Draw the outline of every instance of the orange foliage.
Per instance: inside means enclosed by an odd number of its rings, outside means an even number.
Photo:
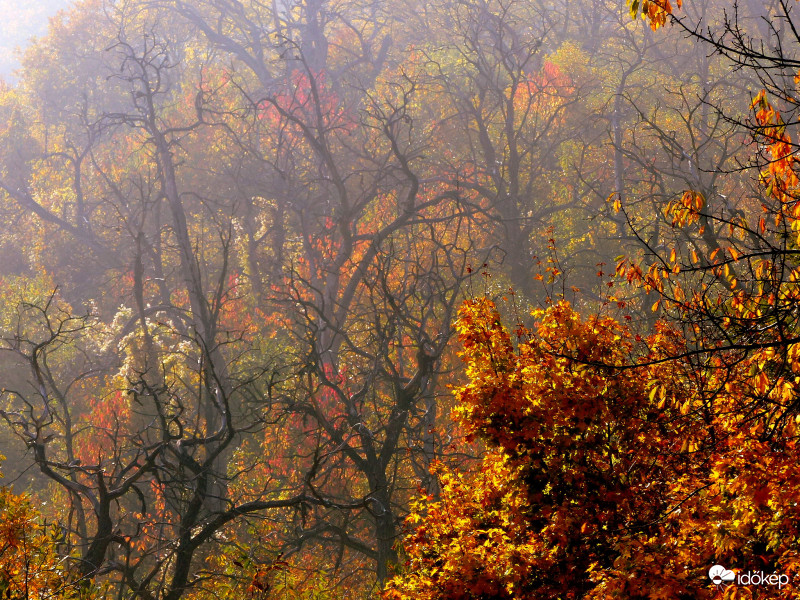
[[[628,0],[627,4],[630,10],[631,15],[634,19],[641,13],[642,18],[647,21],[652,30],[656,30],[660,27],[665,24],[667,17],[673,13],[673,9],[669,0]],[[677,8],[682,8],[682,0],[676,0]]]
[[[631,358],[635,337],[613,319],[594,317],[583,323],[566,303],[543,312],[535,332],[518,329],[516,344],[489,300],[466,302],[458,326],[471,382],[459,390],[457,415],[467,430],[490,445],[478,473],[463,476],[439,466],[441,497],[419,499],[408,523],[414,528],[404,543],[408,559],[404,573],[391,581],[383,596],[388,599],[571,598],[712,598],[724,595],[707,576],[710,566],[721,563],[740,576],[749,571],[785,577],[783,585],[764,586],[759,597],[786,598],[795,596],[790,581],[800,570],[798,515],[793,499],[800,493],[800,478],[795,467],[797,420],[794,416],[753,412],[754,399],[764,394],[784,404],[793,396],[793,383],[763,376],[770,368],[767,355],[747,357],[733,369],[723,367],[724,355],[713,357],[704,370],[679,355],[686,348],[680,335],[662,323],[646,341],[649,351],[636,361]],[[726,599],[749,594],[755,589],[738,579],[725,593]]]
[[[26,498],[13,494],[8,488],[0,488],[0,594],[4,598],[22,598],[30,600],[43,600],[47,598],[68,598],[77,597],[77,590],[69,582],[67,569],[63,559],[56,551],[56,538],[54,529],[45,525],[41,517],[33,508]]]

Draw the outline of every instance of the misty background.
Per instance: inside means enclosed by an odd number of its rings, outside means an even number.
[[[0,75],[6,78],[12,75],[13,70],[19,67],[19,49],[23,50],[32,37],[45,35],[49,19],[57,14],[59,10],[66,8],[70,5],[70,0],[0,0]]]

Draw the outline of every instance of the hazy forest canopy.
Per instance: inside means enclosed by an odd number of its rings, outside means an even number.
[[[229,598],[531,599],[536,598],[791,598],[800,569],[797,438],[800,373],[800,203],[796,139],[800,46],[794,2],[699,0],[672,7],[667,0],[432,0],[82,0],[63,12],[26,48],[16,83],[0,83],[0,444],[9,487],[0,489],[0,593],[9,598]],[[717,563],[739,578],[716,586],[707,573]],[[743,572],[774,575],[775,584],[742,583]]]
[[[59,10],[66,8],[70,4],[69,0],[40,0],[25,2],[21,2],[14,0],[0,0],[0,74],[7,75],[15,68],[19,66],[18,62],[17,49],[26,45],[31,37],[45,35],[47,28],[48,18],[56,15]]]

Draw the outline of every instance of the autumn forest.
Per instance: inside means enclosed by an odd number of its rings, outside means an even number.
[[[0,597],[16,600],[491,600],[797,598],[800,561],[800,5],[786,0],[413,0],[77,0],[24,48],[16,75],[0,85],[0,567]]]

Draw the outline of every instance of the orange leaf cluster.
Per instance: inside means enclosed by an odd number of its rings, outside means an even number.
[[[4,486],[0,491],[0,595],[4,598],[23,598],[27,600],[43,600],[47,598],[57,598],[68,599],[78,596],[76,587],[69,583],[67,566],[56,551],[56,540],[55,531],[46,525],[25,497],[16,495]]]
[[[673,13],[673,9],[669,0],[629,0],[627,1],[631,16],[635,19],[641,12],[641,17],[647,21],[652,30],[656,30],[665,24],[667,17]],[[677,0],[676,4],[678,8],[682,8],[682,0]]]
[[[459,390],[457,414],[467,430],[490,447],[477,474],[460,475],[439,465],[440,498],[420,499],[408,522],[414,528],[404,543],[408,559],[403,573],[391,581],[383,597],[389,600],[461,600],[487,598],[714,598],[722,595],[707,575],[712,564],[723,564],[738,573],[757,570],[793,577],[800,569],[800,515],[793,499],[800,493],[800,479],[795,462],[797,418],[781,410],[755,412],[754,399],[767,395],[777,406],[787,407],[795,393],[795,382],[766,376],[774,368],[766,354],[746,358],[727,369],[724,355],[714,356],[702,370],[681,354],[686,345],[680,335],[662,323],[646,341],[649,351],[637,360],[632,360],[633,335],[611,318],[592,318],[584,322],[564,303],[545,311],[533,336],[515,346],[491,301],[466,302],[458,325],[471,382]],[[762,590],[772,598],[794,597],[792,586]],[[725,597],[738,597],[753,591],[745,585],[733,585]]]

